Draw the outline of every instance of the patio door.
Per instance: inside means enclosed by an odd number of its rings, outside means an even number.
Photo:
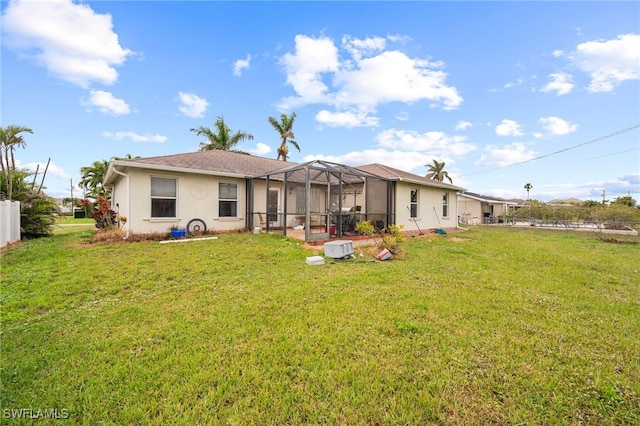
[[[269,223],[269,226],[277,227],[281,227],[279,211],[280,213],[280,188],[269,188],[267,204],[267,219]]]

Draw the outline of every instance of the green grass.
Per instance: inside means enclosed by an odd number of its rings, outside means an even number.
[[[56,235],[74,233],[81,231],[91,230],[95,230],[95,220],[92,218],[82,218],[78,219],[68,216],[57,216],[53,230],[53,234]]]
[[[607,243],[588,235],[522,229],[477,227],[468,232],[409,239],[405,245],[405,258],[385,262],[339,261],[320,266],[307,266],[304,259],[312,254],[298,242],[275,235],[222,235],[216,240],[171,244],[148,242],[87,245],[88,231],[23,243],[2,252],[2,288],[1,409],[66,409],[72,422],[83,424],[472,424],[637,424],[640,420],[640,246]]]

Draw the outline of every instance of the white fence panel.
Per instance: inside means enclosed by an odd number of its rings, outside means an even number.
[[[10,243],[12,243],[20,240],[20,201],[14,201],[6,200],[4,201],[0,201],[0,247],[3,247]]]

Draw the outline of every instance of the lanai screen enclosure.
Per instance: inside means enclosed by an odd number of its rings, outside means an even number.
[[[357,223],[368,220],[378,228],[382,229],[395,222],[394,199],[394,187],[391,181],[345,165],[319,160],[314,160],[309,162],[279,169],[250,179],[247,194],[247,204],[249,212],[249,227],[253,230],[255,218],[263,222],[266,229],[281,229],[286,236],[287,225],[304,228],[306,241],[328,239],[334,236],[339,238],[354,232]],[[266,212],[255,212],[255,185],[258,180],[266,182]],[[284,196],[280,196],[280,190],[284,190]]]

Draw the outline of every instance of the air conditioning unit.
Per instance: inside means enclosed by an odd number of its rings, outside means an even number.
[[[353,241],[349,240],[338,240],[325,243],[324,248],[325,256],[330,258],[339,259],[348,257],[354,253],[353,245]]]

